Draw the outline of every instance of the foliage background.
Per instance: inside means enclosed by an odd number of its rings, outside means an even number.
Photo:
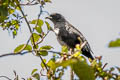
[[[119,6],[120,1],[106,0],[107,1],[102,0],[98,1],[94,0],[91,1],[87,0],[81,1],[83,0],[76,1],[70,0],[63,1],[65,0],[57,0],[59,1],[53,0],[52,2],[54,3],[50,4],[47,4],[44,9],[51,13],[53,12],[57,12],[61,13],[75,26],[83,33],[89,42],[96,56],[97,55],[102,55],[103,57],[103,63],[109,62],[107,63],[109,63],[107,67],[114,66],[120,66],[119,62],[118,64],[120,53],[119,55],[120,50],[119,48],[109,49],[108,46],[109,41],[113,40],[111,39],[115,39],[120,36],[119,35],[120,25],[119,21],[120,17],[120,13],[119,8],[120,10],[120,4]],[[14,56],[2,58],[0,60],[0,74],[6,75],[10,75],[7,77],[13,77],[12,71],[15,70],[16,70],[19,75],[23,77],[30,75],[32,69],[37,68],[35,67],[39,68],[40,61],[39,58],[36,57],[30,54],[27,54],[23,56]],[[30,35],[25,23],[24,23],[18,32],[18,34],[15,39],[12,38],[12,34],[8,34],[8,31],[2,31],[4,30],[0,29],[0,35],[1,36],[0,43],[1,44],[0,49],[0,54],[2,54],[13,51],[16,46],[17,48],[17,45],[27,42],[24,40],[27,40],[29,35]],[[46,38],[44,42],[41,44],[49,44],[53,46],[54,46],[55,49],[53,50],[59,51],[62,49],[61,48],[57,41],[55,36],[54,33],[51,32]],[[30,20],[36,18],[37,18],[39,11],[39,6],[34,6],[34,8],[27,6],[28,7],[24,7],[24,11],[26,11],[25,13],[29,15],[28,19]],[[43,13],[43,17],[48,15],[44,14]],[[51,56],[51,54],[48,55]]]

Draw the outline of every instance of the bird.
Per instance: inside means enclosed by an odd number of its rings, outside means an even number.
[[[94,60],[94,58],[92,54],[93,52],[91,49],[91,48],[88,42],[81,32],[66,20],[64,16],[59,13],[54,13],[50,14],[48,17],[45,18],[48,19],[53,22],[54,26],[53,32],[54,31],[57,37],[58,42],[63,46],[64,45],[68,47],[69,48],[74,49],[75,48],[77,44],[81,44],[85,42],[86,40],[86,43],[81,50],[82,54],[87,57],[93,60]]]

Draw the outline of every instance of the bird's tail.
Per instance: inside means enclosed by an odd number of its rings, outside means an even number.
[[[81,50],[83,55],[93,60],[94,60],[94,58],[91,51],[88,51],[83,49]]]

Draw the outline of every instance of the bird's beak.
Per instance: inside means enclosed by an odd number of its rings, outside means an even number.
[[[53,19],[51,18],[53,17],[49,16],[44,19]]]

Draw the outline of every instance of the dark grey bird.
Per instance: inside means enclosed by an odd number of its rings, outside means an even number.
[[[45,17],[49,19],[53,22],[54,26],[54,29],[53,29],[57,37],[57,39],[61,45],[65,45],[69,48],[70,48],[74,49],[76,45],[76,44],[80,44],[85,42],[86,41],[85,47],[84,45],[83,48],[81,50],[83,55],[85,55],[87,57],[92,59],[93,61],[94,57],[92,55],[93,52],[92,51],[89,45],[89,44],[86,39],[79,30],[78,30],[65,19],[64,16],[60,15],[62,14],[57,13],[53,13],[52,15],[51,13],[49,17]],[[80,40],[78,38],[79,36]]]

